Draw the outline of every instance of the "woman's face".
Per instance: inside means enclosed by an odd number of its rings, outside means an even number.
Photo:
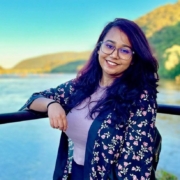
[[[99,56],[99,62],[102,69],[102,73],[103,77],[101,78],[114,78],[122,76],[122,75],[127,68],[131,65],[132,61],[132,47],[130,43],[126,34],[117,28],[116,27],[112,27],[106,35],[104,39],[98,52]],[[110,54],[108,53],[113,52]],[[114,48],[114,52],[113,50]]]

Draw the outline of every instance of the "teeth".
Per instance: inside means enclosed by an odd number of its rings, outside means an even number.
[[[107,63],[114,66],[117,65],[117,64],[113,62],[107,61]]]

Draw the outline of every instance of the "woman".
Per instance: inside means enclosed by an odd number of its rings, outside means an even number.
[[[79,180],[84,179],[88,180],[101,179],[105,180],[110,179],[114,180],[119,179],[127,180],[134,179],[155,179],[154,174],[151,173],[153,168],[153,156],[155,132],[155,125],[157,105],[156,99],[157,95],[157,86],[158,76],[157,72],[158,66],[157,60],[153,56],[146,38],[141,29],[133,22],[129,20],[119,18],[107,24],[100,35],[100,36],[89,60],[79,73],[76,78],[58,86],[57,88],[53,88],[38,93],[34,93],[22,109],[26,108],[42,112],[47,112],[49,117],[52,128],[58,128],[63,131],[61,137],[53,179],[74,179]]]

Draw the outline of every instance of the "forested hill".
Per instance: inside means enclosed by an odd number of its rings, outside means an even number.
[[[177,77],[179,80],[178,76],[180,76],[180,21],[179,23],[173,26],[164,27],[163,29],[155,33],[154,34],[149,40],[150,43],[153,47],[155,49],[156,55],[159,61],[159,73],[162,78],[169,78],[173,79]]]
[[[176,25],[179,21],[180,23],[180,0],[176,2],[178,3],[172,4],[167,4],[158,8],[157,8],[143,16],[136,20],[135,22],[139,24],[145,33],[147,37],[149,37],[153,36],[154,33],[160,30],[165,27],[170,26]]]
[[[88,57],[90,53],[91,52],[63,52],[61,53],[51,54],[40,56],[35,58],[31,58],[23,61],[17,64],[14,68],[15,69],[19,68],[17,69],[30,68],[45,68],[45,67],[49,68],[53,68],[59,65],[62,65],[68,62],[75,61],[77,59],[82,59],[86,60]]]
[[[79,61],[79,59],[86,61],[88,58],[90,54],[90,52],[86,51],[84,52],[64,52],[52,54],[45,55],[37,57],[27,59],[27,60],[22,61],[15,66],[12,70],[15,71],[26,71],[27,73],[30,72],[51,72],[51,70],[55,68],[60,66],[64,66],[65,64],[77,61]]]
[[[155,52],[155,56],[156,56],[159,62],[159,71],[160,77],[164,78],[179,79],[180,77],[180,1],[176,1],[178,2],[174,4],[169,4],[162,6],[158,8],[138,19],[136,21],[140,26],[143,30],[148,38],[151,45]]]

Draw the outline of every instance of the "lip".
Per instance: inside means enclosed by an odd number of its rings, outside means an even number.
[[[120,65],[115,62],[108,60],[106,60],[106,62],[109,66],[114,67],[118,65]]]

